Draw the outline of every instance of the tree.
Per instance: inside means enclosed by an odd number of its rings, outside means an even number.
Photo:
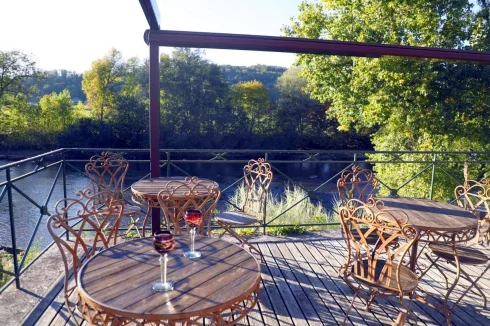
[[[44,95],[41,99],[39,103],[41,110],[41,121],[45,130],[52,133],[58,132],[65,129],[68,125],[73,123],[74,112],[70,92],[66,89],[59,94],[53,93],[48,95]]]
[[[186,139],[182,139],[180,143],[186,140],[188,146],[193,143],[202,145],[203,137],[195,136],[220,132],[224,132],[226,122],[229,118],[230,113],[226,103],[229,89],[218,66],[203,59],[201,51],[186,49],[176,49],[171,56],[162,55],[160,64],[161,101],[163,131],[179,140],[179,134],[185,135]]]
[[[5,94],[16,95],[19,93],[28,93],[23,84],[23,81],[29,78],[42,78],[43,74],[36,66],[35,62],[29,55],[16,51],[4,52],[6,51],[0,51],[0,102]]]
[[[232,104],[235,109],[244,113],[247,119],[248,130],[251,134],[258,133],[265,131],[267,121],[270,116],[271,103],[268,91],[263,84],[255,80],[253,81],[240,83],[232,87]]]
[[[113,48],[109,52],[104,58],[97,60],[92,63],[91,70],[84,73],[82,83],[82,88],[85,93],[89,103],[89,105],[94,111],[100,122],[104,121],[104,111],[113,109],[116,100],[116,96],[122,86],[125,66],[122,60],[122,56],[120,52]]]
[[[329,115],[340,121],[339,131],[353,130],[370,135],[376,150],[446,150],[489,149],[490,140],[489,105],[490,67],[477,64],[389,57],[375,58],[362,58],[298,54],[298,64],[303,65],[302,76],[308,80],[307,89],[313,97],[322,102],[331,101]],[[464,49],[483,49],[489,45],[487,1],[480,1],[480,6],[474,9],[470,1],[462,0],[425,1],[419,0],[407,2],[402,0],[388,2],[381,0],[367,1],[357,0],[327,0],[316,3],[303,2],[300,7],[300,13],[291,26],[284,29],[287,35],[298,37],[317,38],[364,42]],[[405,170],[385,166],[376,166],[382,180],[393,186],[415,174],[422,167],[414,165]],[[423,182],[406,189],[404,194],[421,196],[428,193],[430,173]],[[449,196],[450,185],[441,185],[440,199]],[[423,159],[413,153],[407,159]]]

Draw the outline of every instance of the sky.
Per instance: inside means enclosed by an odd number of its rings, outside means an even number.
[[[81,73],[90,69],[91,63],[107,54],[112,47],[122,52],[124,59],[135,56],[143,59],[148,57],[148,47],[143,39],[144,31],[149,27],[138,0],[24,0],[20,1],[2,0],[0,4],[0,51],[18,50],[32,55],[39,68],[47,70],[64,69]],[[290,17],[297,16],[300,0],[157,0],[161,17],[161,29],[280,36],[280,27],[290,23]],[[206,49],[205,58],[215,63],[246,66],[261,64],[289,67],[295,60],[294,54],[247,51]],[[160,53],[171,53],[172,48],[160,47]]]

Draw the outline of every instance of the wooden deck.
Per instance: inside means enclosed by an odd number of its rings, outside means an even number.
[[[345,256],[345,242],[338,236],[312,235],[289,238],[262,237],[256,240],[267,261],[262,266],[262,285],[260,303],[240,325],[340,325],[354,293],[337,275],[337,271]],[[62,294],[62,283],[57,283],[24,320],[24,325],[75,325],[64,305]],[[397,316],[399,305],[393,305],[383,300],[378,300],[371,307],[371,312],[366,312],[359,300],[351,311],[349,324],[360,325],[391,325]],[[483,309],[483,299],[474,295],[468,295],[455,309],[452,320],[454,325],[490,325],[490,311]],[[418,325],[446,325],[445,318],[441,311],[418,302],[411,305],[418,318]],[[421,290],[433,296],[432,302],[441,302],[445,291],[445,284],[435,268],[425,276],[421,283]],[[486,275],[480,283],[490,298],[490,275]],[[479,273],[479,268],[466,266],[466,270],[471,274]],[[456,293],[465,286],[465,282],[461,282]]]

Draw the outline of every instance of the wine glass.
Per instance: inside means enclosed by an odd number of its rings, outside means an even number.
[[[189,258],[193,259],[201,257],[201,253],[197,251],[195,251],[194,245],[195,241],[196,229],[201,223],[202,219],[202,213],[200,210],[194,209],[190,209],[186,211],[186,216],[185,218],[187,223],[191,229],[190,231],[191,241],[191,250],[184,253],[185,256]]]
[[[164,292],[173,290],[173,282],[167,281],[166,277],[167,263],[168,260],[167,253],[174,249],[175,243],[174,237],[170,231],[159,231],[154,234],[153,239],[153,245],[156,251],[161,255],[159,260],[161,269],[161,282],[158,282],[153,285],[153,290],[159,292]]]

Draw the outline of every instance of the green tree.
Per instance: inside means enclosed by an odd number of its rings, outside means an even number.
[[[224,132],[224,126],[229,119],[230,111],[227,105],[227,100],[229,89],[218,66],[209,62],[202,57],[202,51],[186,49],[176,49],[171,56],[162,55],[160,65],[161,100],[162,120],[164,133],[172,135],[179,144],[189,140],[187,144],[198,143],[202,144],[204,138],[198,138],[197,135],[211,134],[215,132]],[[206,137],[207,141],[211,137]],[[189,137],[185,139],[181,137]]]
[[[61,131],[74,122],[74,111],[70,93],[67,89],[58,94],[54,93],[48,95],[44,95],[41,99],[39,103],[41,110],[41,122],[45,130],[51,133],[55,133]]]
[[[313,97],[322,102],[332,102],[328,114],[340,122],[339,130],[344,131],[354,129],[360,133],[370,134],[376,150],[446,150],[489,149],[490,140],[489,107],[490,66],[477,64],[389,57],[367,58],[309,55],[299,54],[297,63],[303,65],[302,75],[308,80],[307,89]],[[424,1],[399,1],[326,0],[315,3],[303,2],[299,8],[300,13],[291,26],[284,29],[287,35],[298,37],[319,38],[352,41],[461,49],[484,49],[489,43],[487,1],[480,1],[481,6],[473,8],[472,3],[464,0]],[[389,185],[395,186],[421,170],[422,166],[414,164],[404,169],[392,166],[377,166],[380,178]],[[429,192],[430,173],[403,189],[403,194],[422,196]],[[455,184],[440,184],[440,198],[450,197],[450,190]],[[412,154],[404,158],[421,160],[420,155]]]
[[[125,66],[120,52],[113,48],[109,52],[104,58],[97,60],[92,63],[91,70],[84,73],[82,83],[82,88],[94,113],[98,118],[100,123],[104,121],[105,111],[109,111],[114,108],[117,94],[121,89],[124,78],[124,74]]]
[[[247,119],[248,130],[251,134],[264,132],[267,128],[267,122],[271,115],[271,103],[268,91],[263,84],[255,80],[253,81],[240,83],[232,87],[232,104],[235,109],[244,113]]]
[[[29,78],[42,78],[43,74],[36,66],[35,62],[29,55],[16,51],[0,51],[0,102],[5,95],[8,94],[16,96],[19,93],[28,93],[23,83],[23,81]]]

